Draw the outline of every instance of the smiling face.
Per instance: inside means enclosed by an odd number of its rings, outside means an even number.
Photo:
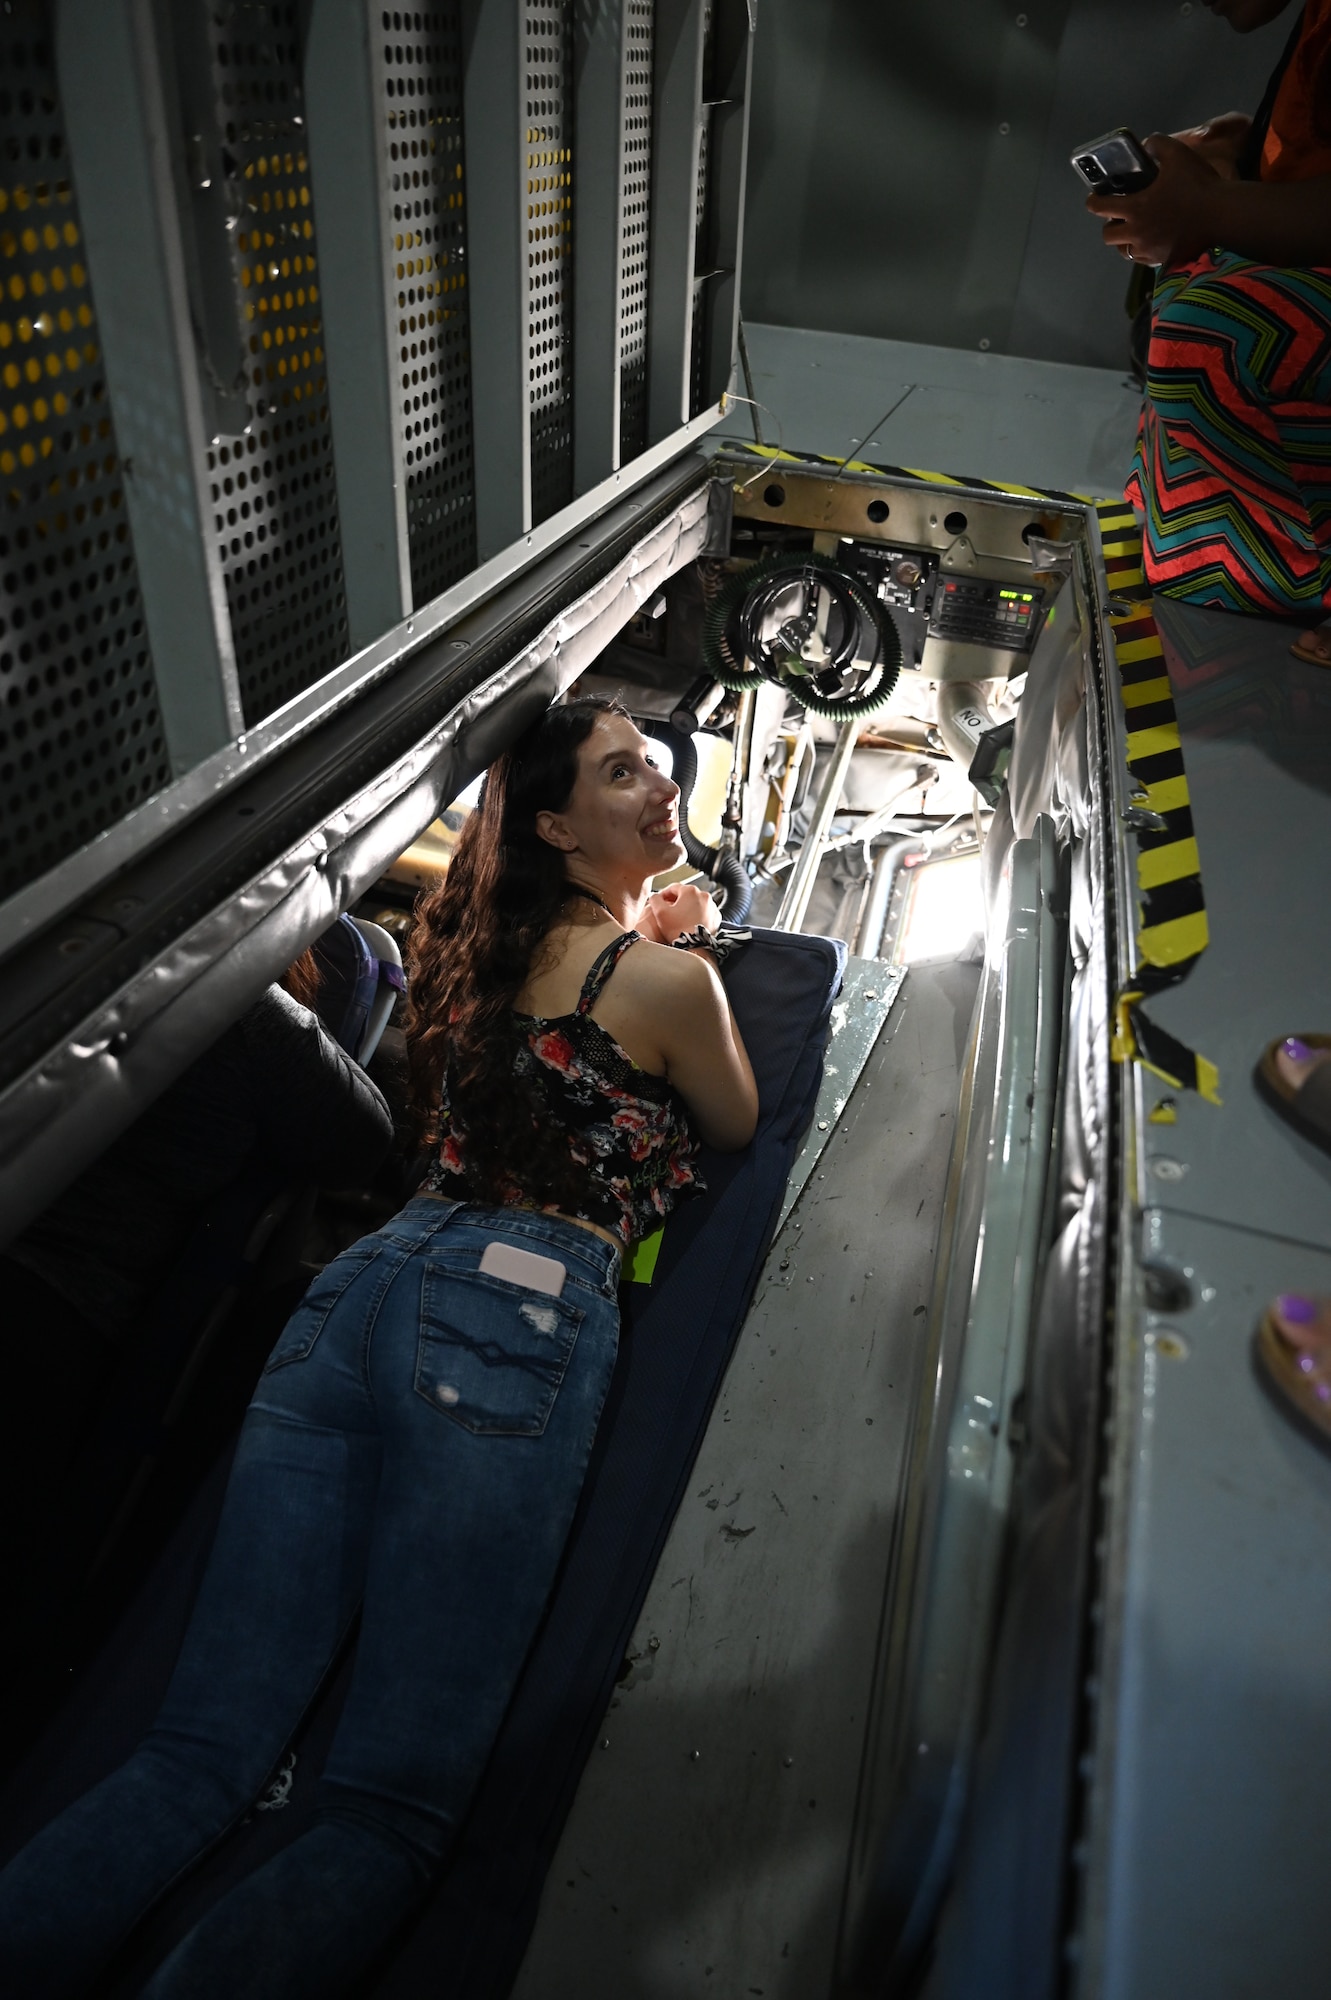
[[[600,717],[579,749],[577,776],[568,801],[562,812],[541,811],[535,818],[539,836],[564,852],[570,878],[601,890],[624,889],[637,893],[655,876],[667,871],[684,857],[678,829],[679,787],[657,767],[654,748],[626,717],[609,714]]]

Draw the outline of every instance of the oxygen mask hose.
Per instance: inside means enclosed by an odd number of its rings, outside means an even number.
[[[731,576],[714,595],[704,624],[703,659],[707,671],[734,693],[754,689],[765,680],[781,686],[809,712],[842,723],[874,713],[889,701],[902,667],[901,642],[894,620],[866,582],[838,565],[834,559],[811,552],[795,557],[783,551]]]

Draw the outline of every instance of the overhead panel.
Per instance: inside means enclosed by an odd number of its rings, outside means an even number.
[[[651,0],[589,0],[577,14],[575,44],[577,157],[587,168],[578,177],[574,279],[575,486],[583,494],[644,451],[647,438],[647,319],[651,209],[653,10]]]
[[[209,453],[214,511],[212,526],[223,566],[245,722],[252,726],[339,663],[349,650],[323,336],[317,235],[312,201],[296,11],[255,0],[238,0],[229,9],[182,9],[177,33],[203,33],[232,208],[231,242],[245,351],[244,414],[249,427],[241,434],[218,434]]]
[[[653,0],[628,0],[626,11],[620,211],[619,342],[620,464],[629,462],[645,448],[647,437],[646,377],[652,127]]]
[[[0,106],[5,142],[0,152],[0,662],[0,896],[34,879],[168,782],[171,773],[123,489],[124,474],[103,369],[98,319],[89,277],[45,6],[14,0],[0,25]]]
[[[572,476],[574,179],[573,0],[525,0],[524,15],[526,236],[527,240],[526,333],[531,462],[530,525],[545,520],[574,498]]]
[[[378,10],[372,42],[379,50],[390,307],[397,339],[395,372],[413,604],[425,604],[476,566],[476,539],[467,265],[467,226],[460,9],[453,2],[407,13]]]

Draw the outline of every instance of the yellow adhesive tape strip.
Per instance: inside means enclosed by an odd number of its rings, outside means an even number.
[[[1157,634],[1138,639],[1115,641],[1117,659],[1121,666],[1145,660],[1163,658],[1163,646]]]
[[[1198,956],[1209,944],[1209,930],[1205,911],[1199,911],[1153,926],[1146,927],[1139,933],[1138,942],[1141,959],[1147,964],[1160,968],[1175,966]]]
[[[1181,740],[1177,723],[1168,723],[1137,731],[1129,731],[1126,738],[1126,750],[1128,761],[1132,763],[1171,750],[1181,750]]]
[[[1150,809],[1163,814],[1189,806],[1190,802],[1186,777],[1180,775],[1145,785],[1145,789]]]
[[[1140,851],[1137,860],[1138,884],[1144,892],[1200,873],[1200,858],[1195,838],[1187,838],[1164,846]]]
[[[1148,681],[1122,684],[1121,693],[1124,707],[1130,709],[1172,700],[1172,691],[1168,676]]]

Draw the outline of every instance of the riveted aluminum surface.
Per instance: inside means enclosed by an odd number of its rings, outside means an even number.
[[[620,403],[620,463],[628,462],[645,448],[647,433],[647,296],[649,253],[654,15],[651,0],[628,0],[625,26],[626,38],[623,113],[619,321]]]
[[[322,327],[317,243],[304,124],[300,47],[293,20],[285,34],[261,0],[240,0],[225,15],[210,9],[199,26],[206,34],[217,119],[226,143],[237,215],[233,253],[246,348],[248,428],[244,435],[217,438],[209,455],[214,513],[211,525],[222,559],[246,723],[254,724],[336,665],[349,650]]]
[[[466,283],[467,233],[463,141],[463,92],[460,8],[455,0],[406,16],[385,10],[371,21],[371,46],[378,53],[377,76],[384,161],[386,279],[394,352],[395,407],[405,492],[413,603],[425,604],[476,566],[476,542],[469,322]]]
[[[0,895],[16,891],[137,806],[172,776],[143,614],[132,538],[123,503],[123,475],[102,364],[100,339],[44,6],[21,0],[7,11],[0,51],[5,147],[0,162],[0,496]]]
[[[572,500],[572,284],[574,179],[572,0],[524,0],[524,58],[526,70],[525,186],[527,230],[527,368],[531,437],[531,520],[538,523]]]

